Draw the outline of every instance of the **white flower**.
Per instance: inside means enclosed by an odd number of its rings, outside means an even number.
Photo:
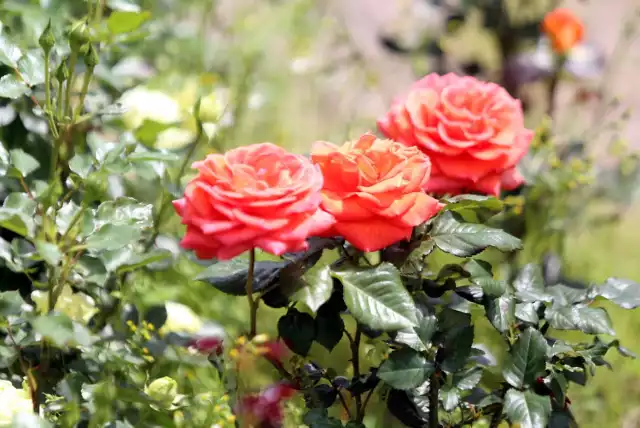
[[[166,302],[165,305],[167,313],[167,318],[165,323],[160,330],[160,334],[165,334],[170,332],[179,333],[195,334],[202,328],[203,322],[193,310],[187,306],[176,302]]]
[[[29,395],[29,392],[23,389],[16,389],[10,381],[0,380],[0,403],[3,403],[0,407],[0,427],[11,427],[14,416],[23,413],[33,413],[33,405]]]
[[[149,120],[164,124],[176,123],[182,120],[182,116],[179,104],[175,100],[165,93],[155,90],[150,90],[141,86],[139,86],[124,93],[120,99],[125,111],[122,117],[128,129],[135,129],[142,125],[145,120]]]
[[[177,382],[170,377],[166,376],[155,380],[145,388],[145,393],[162,407],[167,408],[171,406],[177,396],[178,388]]]
[[[89,296],[83,293],[74,293],[69,285],[65,283],[53,309],[64,314],[74,321],[86,324],[97,311],[94,300]],[[31,293],[31,297],[35,304],[38,312],[44,312],[48,311],[48,292],[37,290]]]
[[[310,72],[314,65],[313,61],[308,57],[296,57],[291,61],[290,66],[291,72],[297,75],[301,75]]]
[[[154,146],[158,149],[163,149],[176,150],[184,147],[194,140],[195,134],[189,130],[173,127],[160,132],[157,136]]]

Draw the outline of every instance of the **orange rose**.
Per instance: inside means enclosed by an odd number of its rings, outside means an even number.
[[[548,36],[551,41],[554,51],[560,54],[565,54],[577,44],[583,40],[584,34],[584,26],[582,22],[571,10],[564,8],[556,8],[545,15],[542,24],[542,30]]]
[[[416,148],[388,140],[380,140],[371,134],[365,134],[355,141],[349,142],[339,147],[327,142],[316,142],[311,157],[313,162],[320,166],[326,180],[322,192],[322,207],[337,219],[331,232],[335,235],[341,235],[355,247],[363,251],[376,251],[402,240],[411,238],[413,227],[426,221],[437,213],[443,205],[423,191],[430,175],[430,160]]]
[[[476,192],[498,196],[502,189],[511,190],[524,181],[514,168],[528,150],[533,133],[524,127],[523,113],[520,102],[512,97],[500,85],[480,81],[472,77],[460,77],[453,74],[444,75],[430,74],[414,84],[405,98],[396,100],[390,112],[378,121],[379,128],[385,136],[409,146],[416,146],[430,158],[433,168],[431,177],[426,184],[426,190],[438,194],[458,194],[466,192]]]
[[[181,243],[184,248],[194,250],[197,256],[204,259],[215,258],[222,260],[232,258],[250,249],[258,247],[277,256],[287,252],[304,251],[307,247],[306,237],[324,232],[335,222],[330,215],[320,209],[321,198],[320,191],[323,185],[323,178],[320,170],[305,157],[287,152],[270,142],[237,148],[224,154],[211,154],[205,160],[192,164],[200,172],[186,187],[184,197],[172,203],[188,229]]]

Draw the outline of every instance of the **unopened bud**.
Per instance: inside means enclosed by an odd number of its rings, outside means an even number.
[[[41,35],[39,39],[39,44],[45,53],[46,55],[51,51],[55,44],[55,39],[51,27],[51,20],[49,20],[48,24]]]
[[[70,46],[74,51],[78,51],[80,48],[91,40],[90,31],[86,20],[76,21],[70,28],[69,33]]]
[[[176,381],[170,377],[166,376],[155,380],[145,388],[145,393],[160,405],[166,408],[171,406],[177,395],[178,386]]]
[[[56,78],[59,83],[63,83],[65,81],[69,78],[69,71],[66,63],[66,59],[63,59],[58,67],[56,71]]]
[[[94,69],[98,63],[99,62],[99,58],[98,54],[96,50],[92,44],[89,44],[87,53],[85,54],[84,61],[85,64],[88,69]]]

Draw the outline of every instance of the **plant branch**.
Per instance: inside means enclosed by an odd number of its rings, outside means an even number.
[[[357,380],[360,376],[360,367],[359,354],[362,332],[358,324],[352,341],[351,342],[352,361],[353,369],[353,375]],[[362,403],[362,399],[361,394],[355,394],[356,410],[356,422],[361,423],[364,418],[364,409]]]
[[[250,327],[249,338],[251,339],[256,336],[257,330],[257,319],[258,301],[253,299],[253,283],[255,260],[255,249],[252,248],[249,253],[249,266],[246,285],[246,290],[250,313]]]
[[[547,115],[552,118],[555,111],[558,88],[562,71],[566,62],[567,56],[563,55],[559,56],[555,59],[556,64],[555,65],[554,71],[549,81],[548,92],[548,98]]]
[[[439,428],[439,417],[438,413],[439,405],[439,374],[437,370],[430,376],[429,393],[428,392],[429,413],[429,428]]]

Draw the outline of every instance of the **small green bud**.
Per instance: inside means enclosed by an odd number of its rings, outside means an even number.
[[[69,35],[70,47],[75,51],[79,50],[82,46],[89,42],[90,42],[91,38],[89,28],[86,19],[84,20],[78,21],[71,26],[69,30]]]
[[[98,63],[99,62],[99,58],[98,54],[96,50],[92,44],[90,44],[89,43],[87,52],[84,57],[84,62],[87,68],[90,69],[94,69]]]
[[[69,78],[69,71],[67,66],[66,59],[63,59],[57,69],[56,72],[55,76],[58,82],[61,83],[65,81]]]
[[[145,388],[145,393],[160,405],[166,408],[170,407],[177,395],[178,386],[176,381],[170,377],[166,376],[155,380]]]
[[[51,51],[55,44],[55,39],[51,27],[51,20],[49,20],[48,24],[41,35],[39,39],[39,43],[46,55]]]

